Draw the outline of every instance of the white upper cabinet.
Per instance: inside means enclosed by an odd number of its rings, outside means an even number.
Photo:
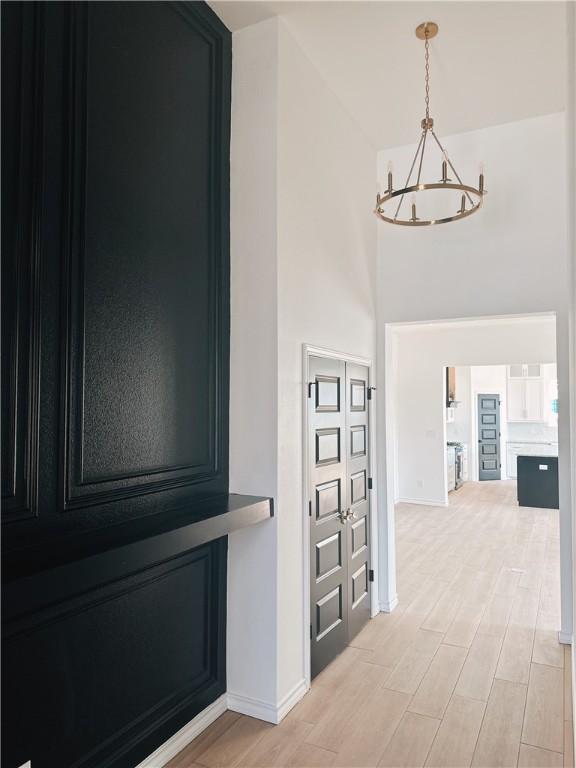
[[[508,367],[508,377],[511,379],[536,378],[540,378],[542,374],[541,370],[542,366],[539,364],[513,364]]]
[[[544,403],[543,382],[541,374],[541,366],[537,364],[519,364],[509,366],[508,373],[508,390],[507,413],[508,421],[517,422],[542,422],[544,418],[543,401]]]

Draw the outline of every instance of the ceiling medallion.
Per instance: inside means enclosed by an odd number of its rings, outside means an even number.
[[[425,22],[416,27],[416,36],[425,43],[425,117],[421,122],[422,133],[403,189],[394,190],[392,163],[388,165],[387,189],[384,195],[377,193],[375,213],[382,220],[392,224],[408,226],[424,226],[451,222],[467,217],[479,210],[482,205],[485,193],[483,165],[480,166],[478,188],[463,183],[434,130],[434,122],[429,113],[429,40],[438,35],[438,25],[433,22]],[[416,198],[418,193],[427,190],[455,190],[461,193],[459,209],[451,215],[427,219],[420,219],[417,214]],[[424,156],[429,136],[434,141],[442,156],[441,172],[442,178],[436,183],[422,183],[421,179]],[[411,204],[403,215],[402,208],[405,196],[411,194]],[[412,175],[416,167],[417,173],[415,180],[411,182]],[[448,168],[456,179],[448,178]],[[452,199],[455,195],[450,195],[447,199]]]

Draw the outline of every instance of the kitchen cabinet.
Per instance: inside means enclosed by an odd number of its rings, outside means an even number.
[[[517,422],[542,422],[544,418],[544,403],[543,380],[541,373],[541,366],[536,364],[523,365],[510,365],[508,371],[508,382],[507,415],[508,421]]]
[[[507,461],[506,473],[509,478],[517,478],[517,460],[518,456],[558,456],[558,444],[554,442],[508,442],[506,447]]]

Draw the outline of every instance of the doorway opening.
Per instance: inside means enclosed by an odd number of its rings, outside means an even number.
[[[559,550],[559,566],[552,568],[559,605],[550,623],[562,643],[572,640],[571,541],[569,454],[569,434],[558,417],[560,399],[567,389],[566,372],[556,370],[556,317],[552,314],[533,315],[387,325],[386,330],[386,387],[386,479],[392,496],[387,505],[387,526],[393,533],[398,504],[433,508],[431,520],[442,530],[443,509],[449,514],[456,505],[473,506],[478,500],[504,493],[507,505],[502,514],[534,518],[535,532],[546,513]],[[398,598],[402,604],[401,554],[395,551],[398,561]],[[437,557],[449,557],[451,552],[439,546]],[[482,514],[477,510],[477,525],[482,525]]]

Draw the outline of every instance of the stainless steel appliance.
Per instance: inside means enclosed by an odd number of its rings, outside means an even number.
[[[463,484],[463,472],[464,448],[462,444],[458,442],[448,442],[447,445],[454,448],[455,456],[455,489],[459,489]]]

